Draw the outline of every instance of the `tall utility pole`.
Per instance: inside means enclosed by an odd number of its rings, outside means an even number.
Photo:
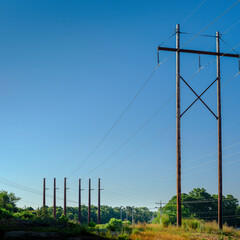
[[[46,202],[46,178],[43,178],[43,210],[45,210]]]
[[[66,176],[64,179],[64,209],[63,213],[65,217],[66,215],[66,200],[67,202],[66,198],[66,194],[67,196],[66,192],[67,188],[66,187]]]
[[[81,223],[81,191],[85,189],[82,189],[81,186],[81,179],[79,179],[79,202],[78,211],[79,209],[78,214],[78,218],[80,225]]]
[[[201,101],[210,112],[218,121],[218,219],[219,229],[222,229],[222,144],[221,111],[221,93],[220,62],[220,57],[232,57],[239,58],[239,54],[223,53],[220,52],[220,42],[219,44],[220,35],[217,31],[216,38],[216,52],[202,51],[198,50],[180,49],[180,27],[177,23],[176,30],[176,48],[162,47],[158,46],[158,50],[169,51],[176,52],[176,149],[177,171],[177,225],[180,226],[181,224],[181,132],[180,130],[181,126],[180,121],[182,116],[199,100]],[[199,96],[191,87],[180,74],[180,53],[187,53],[217,56],[217,77]],[[196,100],[192,102],[193,103],[181,113],[180,110],[180,78],[196,96]],[[203,95],[216,81],[217,83],[217,115],[213,112],[201,98]]]
[[[91,219],[91,191],[94,189],[91,189],[91,179],[89,179],[89,192],[88,207],[88,223],[90,223]]]
[[[217,55],[217,104],[218,124],[218,218],[219,228],[222,229],[222,136],[221,111],[221,85],[220,66],[220,57],[221,56]],[[220,53],[220,36],[219,32],[216,32],[216,52],[219,53]]]
[[[101,186],[101,180],[99,177],[98,182],[98,213],[97,224],[100,224],[101,220],[100,218],[101,218],[100,214],[101,216],[101,204],[100,199],[101,201],[100,196],[101,189],[102,191],[100,184]]]
[[[180,113],[180,52],[176,50],[176,153],[177,173],[177,226],[181,226],[181,145],[180,120],[181,120]],[[181,25],[177,24],[176,29],[176,49],[179,50],[180,48],[180,26]]]
[[[54,190],[53,195],[53,216],[56,220],[56,178],[54,178],[54,185],[53,192]]]

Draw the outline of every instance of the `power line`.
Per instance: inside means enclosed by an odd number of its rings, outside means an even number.
[[[69,178],[77,172],[85,162],[89,160],[90,158],[94,153],[107,137],[125,114],[128,110],[132,104],[133,104],[137,97],[142,91],[150,80],[160,65],[162,64],[170,58],[173,54],[170,55],[170,56],[165,59],[159,64],[158,65],[150,75],[136,94],[132,99],[125,109],[123,111],[118,118],[114,123],[103,137],[94,148],[90,153],[86,159],[70,174],[68,178]],[[229,8],[215,19],[203,29],[187,42],[183,47],[185,46],[199,35],[205,30],[209,27],[215,22],[229,11],[236,5],[240,2],[240,0],[239,0]],[[179,48],[178,52],[180,50]]]
[[[230,27],[223,33],[220,35],[224,35],[233,28],[240,23],[240,20],[235,23]]]
[[[192,17],[201,7],[206,1],[207,0],[203,0],[189,15],[181,22],[181,25],[188,21],[188,19]]]
[[[146,86],[154,74],[157,70],[160,65],[158,65],[154,70],[143,84],[142,86],[137,92],[125,108],[117,119],[107,132],[94,148],[90,153],[86,159],[70,174],[68,178],[69,178],[77,172],[85,162],[87,162],[90,158],[95,152],[98,148],[103,142],[111,132],[121,119],[129,109],[131,106],[135,101],[138,96]]]

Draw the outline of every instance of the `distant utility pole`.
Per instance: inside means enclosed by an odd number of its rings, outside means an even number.
[[[99,177],[98,182],[98,215],[97,224],[100,224],[101,220],[100,221],[101,215],[100,217],[101,213],[101,207],[100,198],[100,194],[101,190],[104,190],[102,189],[101,189],[100,184],[101,186],[101,180]]]
[[[180,122],[181,118],[199,99],[216,119],[218,127],[218,219],[219,229],[222,229],[222,128],[221,121],[222,117],[221,110],[221,87],[220,64],[220,57],[232,57],[239,58],[239,54],[223,53],[220,52],[220,42],[219,44],[220,35],[218,31],[216,34],[216,52],[203,51],[195,50],[184,49],[180,48],[180,26],[181,25],[177,24],[176,29],[176,48],[162,47],[158,46],[158,50],[176,52],[176,150],[177,172],[177,225],[181,227],[181,126]],[[200,95],[196,93],[180,74],[180,53],[189,53],[216,56],[217,66],[217,77]],[[180,81],[182,80],[194,94],[197,98],[186,110],[181,113],[180,108]],[[217,81],[217,115],[212,111],[202,99],[202,95]]]
[[[78,211],[79,209],[78,214],[78,218],[80,225],[81,223],[81,191],[85,189],[82,189],[81,186],[81,179],[79,179],[79,202]]]
[[[88,207],[88,223],[90,223],[91,219],[91,191],[95,189],[91,189],[91,179],[89,179],[89,192]]]
[[[132,206],[132,225],[134,225],[134,206]]]
[[[122,207],[124,206],[121,206],[120,209],[120,218],[122,222]]]
[[[53,195],[53,216],[55,220],[56,218],[56,178],[54,178],[54,183],[53,192],[54,190]]]
[[[159,205],[159,209],[160,217],[159,223],[161,224],[162,208],[162,202],[160,199],[160,202],[156,202],[157,205]],[[158,208],[157,206],[156,208]]]
[[[43,210],[45,210],[46,202],[46,178],[43,178]]]
[[[66,191],[67,193],[66,180],[66,176],[64,179],[64,209],[63,213],[65,217],[66,215],[66,208],[67,202],[66,204],[67,200],[66,197],[67,199],[67,195]]]

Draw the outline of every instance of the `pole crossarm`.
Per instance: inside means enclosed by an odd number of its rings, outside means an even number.
[[[198,50],[193,50],[177,48],[162,47],[158,47],[158,50],[167,51],[177,52],[190,53],[197,54],[210,55],[224,57],[222,56],[227,57],[233,57],[238,58],[240,57],[239,54],[225,53],[204,51]]]
[[[192,107],[194,103],[198,100],[200,100],[205,106],[213,115],[217,120],[219,118],[216,115],[207,105],[201,98],[201,97],[213,84],[217,79],[214,80],[205,90],[201,95],[198,95],[191,87],[184,79],[181,75],[180,77],[183,81],[189,88],[197,97],[197,98],[183,113],[179,116],[182,117],[185,112]]]

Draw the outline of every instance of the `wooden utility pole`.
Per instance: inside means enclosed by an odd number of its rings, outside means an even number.
[[[163,204],[167,204],[165,203],[164,203],[160,200],[160,201],[155,203],[160,206],[158,207],[154,207],[158,209],[159,209],[160,219],[159,223],[161,224],[162,208]]]
[[[121,206],[120,209],[120,218],[122,222],[122,207],[124,206]]]
[[[78,204],[79,202],[78,209],[78,220],[81,225],[81,191],[85,189],[82,189],[81,186],[81,179],[79,179],[79,200]]]
[[[54,178],[54,183],[53,192],[54,190],[53,195],[53,216],[55,220],[56,218],[56,178]]]
[[[101,207],[100,198],[100,194],[101,190],[104,190],[102,189],[101,188],[100,183],[101,179],[99,177],[98,182],[98,213],[97,224],[100,224],[101,220],[100,221],[101,215],[100,217],[101,213]]]
[[[177,173],[177,226],[181,226],[181,141],[180,126],[181,128],[180,121],[181,120],[180,113],[180,52],[176,50],[176,153]],[[179,24],[177,24],[176,29],[176,49],[179,50],[180,48],[180,28]]]
[[[66,200],[67,202],[66,198],[66,194],[67,196],[66,192],[67,188],[66,187],[66,176],[64,179],[64,209],[63,213],[65,217],[66,215]]]
[[[219,228],[222,229],[222,136],[221,111],[221,85],[220,66],[220,57],[218,54],[217,59],[217,104],[218,124],[218,220]],[[220,51],[220,36],[219,32],[216,32],[216,52],[219,53]]]
[[[46,180],[47,179],[43,178],[43,210],[45,210],[46,202]]]
[[[217,31],[216,38],[216,52],[202,51],[198,50],[182,49],[180,47],[180,28],[179,23],[176,27],[176,48],[158,47],[158,51],[171,51],[176,52],[176,149],[177,171],[177,225],[180,226],[181,224],[181,140],[180,121],[182,116],[199,100],[204,104],[204,105],[218,121],[218,219],[219,229],[222,229],[222,137],[221,118],[222,120],[221,111],[221,88],[220,81],[221,83],[220,73],[220,57],[232,57],[239,58],[239,54],[225,53],[220,53],[220,45],[219,41],[220,39],[220,35]],[[184,78],[180,74],[180,53],[189,53],[205,55],[209,55],[216,56],[217,64],[217,77],[200,95],[195,92]],[[196,100],[191,103],[181,114],[180,110],[180,78],[196,96]],[[213,112],[201,98],[203,95],[216,81],[217,83],[217,115]]]
[[[134,206],[132,206],[132,225],[134,225]]]
[[[89,179],[89,191],[88,206],[88,223],[92,222],[91,221],[91,191],[94,189],[91,189],[91,179]]]

